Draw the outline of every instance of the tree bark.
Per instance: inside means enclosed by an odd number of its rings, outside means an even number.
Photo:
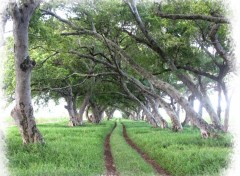
[[[11,113],[11,115],[14,119],[19,127],[22,138],[24,144],[33,143],[44,143],[44,140],[36,125],[35,119],[34,117],[32,104],[31,99],[31,90],[30,85],[32,68],[35,66],[35,62],[30,59],[28,51],[28,30],[30,19],[33,13],[38,6],[41,1],[25,1],[23,4],[18,6],[17,3],[11,3],[10,6],[11,10],[11,14],[13,21],[14,48],[15,67],[16,75],[16,79],[15,100],[16,104],[14,108]]]

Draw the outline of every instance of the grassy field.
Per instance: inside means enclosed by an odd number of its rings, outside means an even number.
[[[12,175],[23,176],[72,176],[105,175],[104,146],[104,141],[106,136],[111,130],[114,124],[114,121],[104,122],[99,125],[86,124],[80,127],[68,127],[66,121],[57,123],[41,124],[39,127],[46,141],[46,146],[37,145],[23,146],[18,131],[16,127],[9,127],[7,139],[9,166]],[[232,149],[231,138],[227,135],[223,135],[217,139],[201,139],[198,129],[187,128],[181,133],[175,133],[168,129],[166,130],[154,128],[144,122],[136,122],[123,120],[129,136],[143,151],[147,153],[163,167],[174,176],[192,176],[196,175],[200,176],[215,175],[219,175],[220,168],[226,167],[228,162],[228,157]],[[122,176],[136,175],[149,176],[155,174],[154,170],[126,143],[122,135],[122,126],[118,121],[118,125],[112,134],[110,143],[112,152],[117,170]]]
[[[155,172],[152,167],[143,160],[140,155],[127,144],[122,134],[122,126],[119,122],[117,125],[111,136],[111,141],[110,143],[113,156],[118,173],[119,173],[124,176],[143,176],[147,175],[148,176],[155,175]]]
[[[39,127],[46,141],[46,145],[44,146],[37,145],[23,146],[18,131],[16,127],[10,127],[7,137],[8,154],[9,162],[9,167],[12,175],[23,176],[74,176],[99,175],[105,173],[104,152],[103,153],[104,139],[113,126],[113,122],[104,123],[97,125],[86,124],[85,126],[72,128],[66,126],[67,122],[63,122],[61,123],[55,123],[39,125]]]
[[[152,127],[144,122],[123,121],[126,126],[128,135],[141,149],[147,153],[154,159],[164,168],[169,171],[172,175],[176,176],[211,175],[211,176],[220,174],[222,168],[227,167],[230,152],[232,151],[231,137],[227,135],[222,135],[217,139],[202,139],[197,129],[187,128],[181,133],[175,133],[169,130],[157,129]]]

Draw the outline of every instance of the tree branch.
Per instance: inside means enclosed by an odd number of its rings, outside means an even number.
[[[45,13],[44,14],[50,15],[56,18],[60,21],[70,26],[74,29],[77,30],[81,30],[81,28],[80,28],[73,23],[68,20],[64,19],[56,14],[50,11],[42,9],[39,10]]]
[[[204,15],[194,14],[165,14],[158,10],[156,13],[159,17],[175,20],[183,19],[184,20],[200,20],[212,22],[217,23],[231,23],[226,18],[222,17],[217,17]]]

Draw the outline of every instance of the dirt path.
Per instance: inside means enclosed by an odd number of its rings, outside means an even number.
[[[157,172],[158,173],[163,176],[170,176],[170,174],[165,170],[157,163],[155,162],[157,161],[153,160],[145,153],[129,138],[127,134],[125,125],[123,124],[122,123],[123,129],[123,135],[128,144],[139,153],[144,160],[148,163],[152,165],[152,166]]]
[[[118,176],[119,174],[117,173],[113,158],[111,151],[110,142],[110,137],[114,129],[115,129],[117,125],[116,121],[115,124],[113,128],[109,134],[107,136],[105,140],[104,151],[105,160],[106,174],[108,176]]]

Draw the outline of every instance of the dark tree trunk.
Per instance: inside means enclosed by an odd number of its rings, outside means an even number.
[[[22,134],[22,139],[24,144],[33,143],[44,143],[43,138],[36,125],[35,119],[34,117],[32,104],[31,97],[31,87],[30,89],[31,73],[32,69],[35,65],[35,61],[32,61],[29,56],[28,49],[28,30],[30,19],[32,15],[35,10],[39,5],[40,1],[28,1],[26,0],[24,4],[18,5],[15,3],[11,3],[10,6],[11,14],[13,21],[14,48],[16,79],[15,100],[16,104],[14,108],[11,113],[11,114],[20,130],[21,136]]]
[[[92,122],[94,123],[98,123],[97,124],[101,122],[103,117],[103,113],[105,109],[106,108],[99,106],[101,105],[98,105],[93,101],[90,99],[89,101],[92,108],[93,118]]]

